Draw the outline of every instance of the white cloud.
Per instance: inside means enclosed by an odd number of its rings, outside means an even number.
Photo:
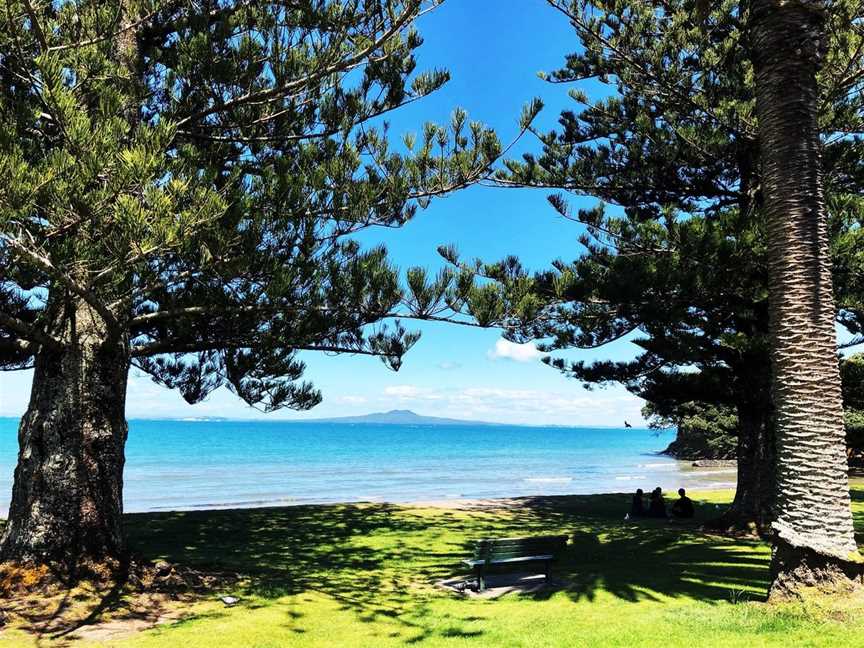
[[[383,390],[384,395],[401,399],[410,399],[419,397],[422,391],[420,388],[412,385],[398,385],[394,386],[388,386]]]
[[[436,366],[440,369],[445,370],[455,370],[461,368],[463,364],[456,362],[449,361],[439,362]]]
[[[560,385],[548,385],[531,377],[531,368],[520,365],[511,370],[527,373],[523,380],[502,385],[503,375],[479,376],[467,370],[450,374],[432,373],[423,375],[426,380],[415,382],[403,377],[404,383],[386,386],[364,379],[361,390],[352,384],[339,391],[338,387],[324,385],[325,403],[319,408],[303,413],[286,412],[269,415],[270,419],[324,418],[348,414],[393,409],[411,409],[423,415],[470,419],[480,421],[545,425],[591,426],[598,425],[621,426],[625,419],[636,426],[643,420],[639,412],[644,402],[619,387],[586,391],[575,381],[559,379]],[[146,376],[131,374],[126,414],[131,418],[160,417],[224,416],[235,418],[262,418],[261,413],[244,406],[239,399],[222,388],[213,393],[206,402],[191,407],[183,401],[176,390],[168,390],[154,383]],[[0,415],[19,416],[24,412],[29,394],[30,372],[0,373]],[[486,365],[492,374],[503,373],[504,368]],[[458,382],[443,379],[471,374]]]
[[[501,338],[496,341],[494,348],[487,353],[488,357],[494,360],[499,359],[507,359],[519,362],[526,363],[535,361],[544,356],[535,346],[532,342],[521,344],[514,343]]]

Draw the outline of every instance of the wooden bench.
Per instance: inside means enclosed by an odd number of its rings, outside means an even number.
[[[502,565],[523,562],[545,562],[544,573],[548,581],[550,565],[558,553],[564,550],[568,539],[566,535],[559,536],[540,536],[516,538],[485,539],[479,540],[476,544],[474,557],[463,561],[473,568],[477,581],[478,591],[485,591],[485,575],[490,565]]]

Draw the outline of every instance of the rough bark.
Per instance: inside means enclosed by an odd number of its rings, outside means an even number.
[[[818,582],[825,574],[844,574],[847,561],[859,559],[853,531],[848,481],[840,381],[835,345],[834,308],[826,215],[823,201],[819,132],[817,126],[818,89],[816,79],[824,36],[824,5],[818,0],[754,0],[751,6],[752,31],[761,158],[769,255],[769,289],[772,351],[773,399],[776,410],[777,456],[777,498],[773,565],[774,583],[772,593]],[[837,569],[816,569],[806,556],[817,556],[824,562],[837,565]]]
[[[47,563],[71,569],[85,561],[103,562],[121,557],[123,552],[122,517],[122,476],[127,428],[124,411],[129,361],[129,344],[123,337],[110,332],[107,324],[88,306],[77,300],[68,300],[56,313],[55,328],[64,345],[60,350],[41,350],[37,356],[30,402],[19,427],[19,451],[8,521],[0,545],[0,560]]]
[[[737,457],[737,483],[735,496],[730,508],[720,517],[705,524],[707,529],[728,532],[753,532],[763,535],[769,533],[774,514],[775,484],[774,476],[775,454],[774,430],[770,407],[764,403],[744,402],[737,406],[739,426]]]

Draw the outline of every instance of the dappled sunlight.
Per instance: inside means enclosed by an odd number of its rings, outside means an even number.
[[[557,574],[572,583],[566,593],[575,600],[583,598],[590,600],[605,593],[627,601],[685,598],[703,601],[728,600],[733,591],[746,589],[755,596],[763,596],[767,587],[768,550],[760,542],[703,534],[695,524],[679,525],[648,519],[634,523],[621,520],[629,502],[628,495],[593,495],[529,500],[515,521],[530,524],[531,518],[542,526],[552,524],[571,535],[572,542],[558,566]],[[713,506],[699,511],[703,517],[713,514]]]
[[[852,509],[854,524],[856,532],[856,540],[859,546],[859,551],[864,545],[864,479],[859,477],[850,480],[851,487],[850,492],[852,503]]]
[[[453,596],[434,587],[434,581],[466,572],[460,560],[470,554],[473,542],[479,538],[564,533],[573,539],[553,572],[568,585],[564,592],[544,591],[520,597],[527,602],[565,596],[575,603],[610,596],[627,602],[684,599],[703,601],[729,601],[742,591],[757,599],[764,597],[767,585],[769,550],[759,542],[705,535],[694,524],[686,527],[649,520],[636,524],[622,521],[629,497],[625,495],[524,498],[493,509],[466,510],[369,504],[222,511],[165,513],[127,516],[131,547],[148,558],[243,574],[246,578],[242,593],[249,608],[279,604],[290,627],[302,628],[298,597],[312,594],[325,597],[363,624],[383,624],[418,641],[432,633],[441,636],[472,636],[476,631],[454,616],[443,628],[440,610],[430,617],[430,606]]]
[[[478,503],[452,503],[451,507],[367,504],[135,514],[125,516],[131,549],[139,561],[163,561],[207,573],[237,575],[226,587],[241,601],[229,609],[217,600],[222,591],[203,592],[167,623],[117,639],[122,646],[207,645],[206,636],[222,636],[226,645],[249,645],[259,637],[261,644],[316,646],[331,640],[336,646],[445,645],[455,640],[497,645],[514,633],[523,633],[527,645],[542,645],[551,636],[564,632],[559,641],[577,646],[582,637],[629,639],[639,644],[640,630],[661,622],[679,646],[695,622],[726,642],[730,636],[739,637],[744,646],[747,633],[775,636],[825,623],[808,612],[753,605],[766,597],[770,548],[761,540],[705,534],[699,526],[730,498],[731,492],[696,493],[697,521],[679,524],[647,519],[634,523],[622,519],[630,498],[625,494],[522,498]],[[435,586],[438,581],[467,573],[462,562],[478,538],[566,534],[571,542],[552,570],[557,587],[490,600],[467,599]],[[864,492],[857,484],[852,494],[856,525],[864,529]],[[98,640],[112,631],[111,621],[94,625],[81,636]]]

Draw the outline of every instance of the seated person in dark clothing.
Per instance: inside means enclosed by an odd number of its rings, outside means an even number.
[[[630,513],[629,512],[630,517],[644,517],[646,513],[645,511],[643,499],[643,490],[638,488],[632,499]]]
[[[667,514],[665,504],[660,487],[658,487],[651,493],[648,514],[649,517],[660,518],[666,518]]]
[[[671,511],[673,516],[677,518],[692,518],[695,512],[692,500],[686,496],[685,488],[680,488],[678,492],[680,499],[673,504]]]

